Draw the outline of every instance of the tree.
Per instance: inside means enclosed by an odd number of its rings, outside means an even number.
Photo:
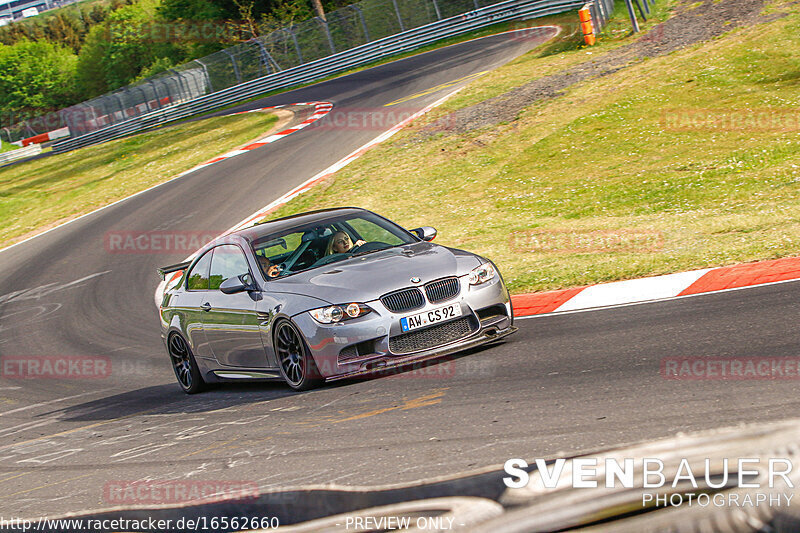
[[[77,58],[71,51],[63,47],[46,42],[21,41],[11,46],[0,44],[0,104],[3,113],[32,114],[53,110],[72,103],[74,96],[74,81]],[[3,123],[17,122],[7,115]]]
[[[186,53],[180,45],[170,41],[170,36],[163,33],[158,25],[153,25],[160,0],[141,0],[134,4],[125,6],[115,11],[102,23],[92,28],[79,55],[77,68],[78,86],[83,96],[88,98],[108,92],[128,84],[141,77],[142,73],[153,73],[153,65],[171,65],[185,59]]]
[[[76,68],[76,86],[83,99],[87,99],[108,92],[109,86],[104,66],[104,62],[107,55],[110,43],[107,37],[107,28],[103,25],[96,25],[90,30],[78,57]]]

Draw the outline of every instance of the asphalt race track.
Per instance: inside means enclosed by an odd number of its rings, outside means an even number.
[[[161,341],[153,294],[158,281],[154,268],[182,260],[188,254],[112,254],[105,245],[108,232],[168,231],[220,233],[381,133],[375,129],[310,127],[278,142],[219,163],[0,252],[0,354],[5,358],[21,356],[107,356],[111,372],[92,380],[0,379],[0,514],[31,517],[114,506],[106,487],[119,481],[196,479],[254,483],[267,488],[329,483],[360,486],[409,481],[459,473],[521,457],[530,460],[671,435],[675,432],[794,417],[800,410],[796,381],[674,381],[661,376],[661,360],[666,357],[797,356],[800,283],[793,282],[647,304],[518,320],[520,331],[506,342],[392,377],[333,384],[307,393],[294,393],[281,383],[224,386],[192,398],[180,392]],[[313,100],[333,101],[337,109],[383,110],[384,104],[497,66],[535,45],[535,41],[500,35],[439,50],[242,106],[239,110]],[[396,105],[406,112],[420,109],[452,90],[457,84]],[[359,205],[359,198],[341,198],[342,205]]]

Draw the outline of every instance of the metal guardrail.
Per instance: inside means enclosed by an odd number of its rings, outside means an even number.
[[[42,148],[40,144],[33,144],[27,147],[9,151],[8,152],[0,153],[0,165],[35,155],[41,154]]]
[[[433,42],[508,20],[540,17],[577,9],[586,3],[582,0],[508,0],[500,3],[471,11],[377,40],[345,51],[243,83],[169,107],[151,112],[90,133],[63,141],[53,145],[53,152],[60,153],[115,139],[173,121],[206,112],[268,92],[318,80],[327,76],[364,65],[383,58],[419,48]],[[599,17],[595,19],[601,27],[610,14],[609,3],[613,8],[613,0],[600,0],[600,4],[595,9]],[[604,7],[602,15],[600,5]]]

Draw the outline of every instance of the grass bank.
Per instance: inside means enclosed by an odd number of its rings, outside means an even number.
[[[7,246],[20,239],[58,223],[83,214],[164,181],[213,157],[231,150],[263,135],[277,124],[278,117],[271,113],[249,113],[240,115],[214,118],[161,129],[132,137],[28,162],[21,163],[0,169],[0,247]]]
[[[797,254],[800,249],[800,139],[797,135],[800,69],[800,37],[794,29],[800,21],[800,6],[785,2],[767,2],[764,14],[779,14],[777,19],[739,28],[720,36],[661,57],[636,57],[627,68],[571,86],[559,96],[538,101],[522,109],[515,121],[460,133],[426,133],[420,123],[384,143],[315,188],[281,208],[274,216],[341,204],[341,198],[383,214],[411,228],[427,223],[440,229],[438,243],[472,250],[497,261],[513,291],[547,290]],[[609,34],[597,47],[534,51],[478,80],[424,120],[429,123],[542,76],[588,60],[638,37]]]

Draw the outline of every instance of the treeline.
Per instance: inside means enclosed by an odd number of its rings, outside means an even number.
[[[343,0],[326,0],[315,8],[311,0],[99,0],[75,4],[0,27],[0,125],[5,126],[93,98],[172,67],[273,30],[280,26],[313,17],[320,8],[328,11],[351,3]]]

